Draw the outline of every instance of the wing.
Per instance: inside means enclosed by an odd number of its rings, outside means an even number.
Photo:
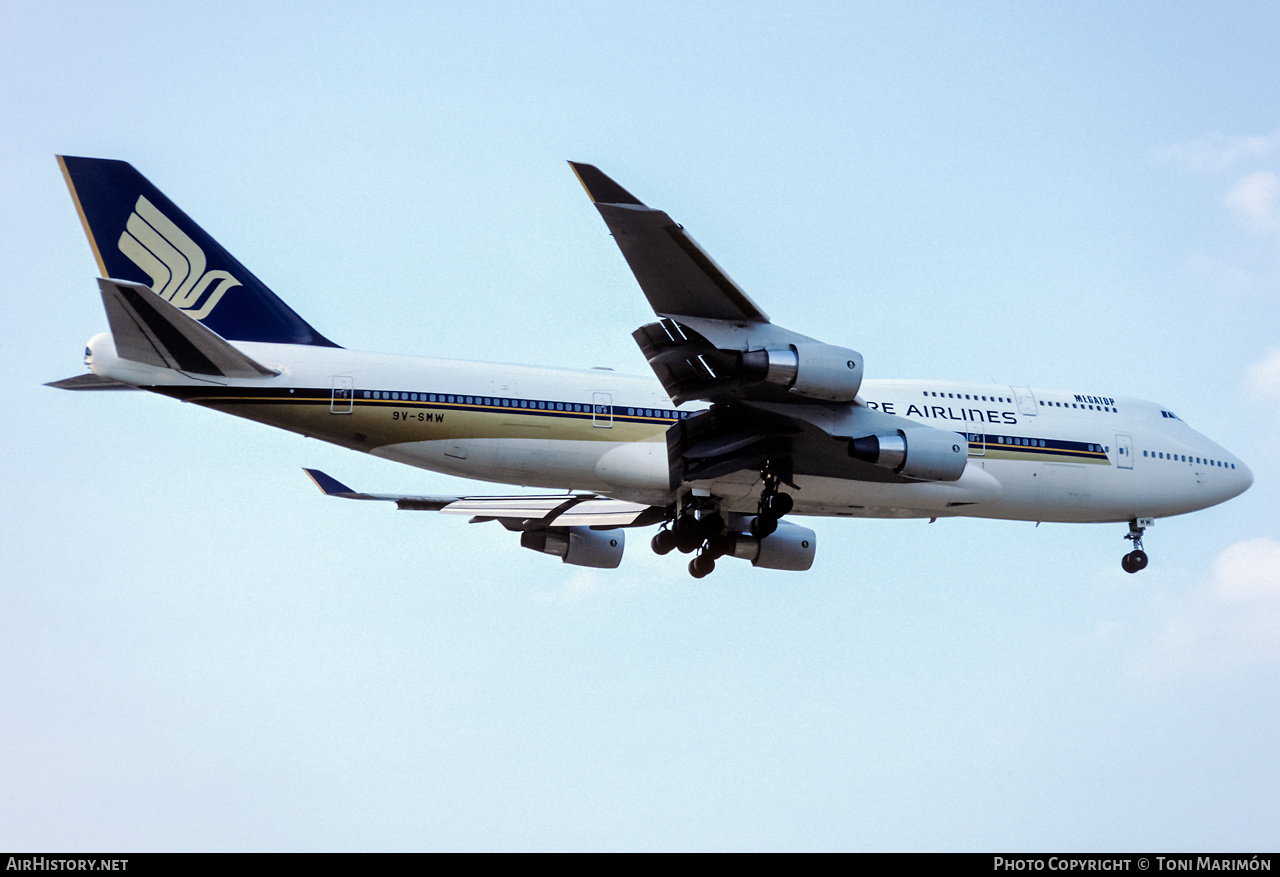
[[[596,167],[588,164],[569,162],[604,219],[655,312],[661,315],[672,314],[718,320],[769,323],[769,318],[678,225],[664,212],[646,206]]]
[[[520,546],[558,557],[565,563],[596,568],[615,568],[619,566],[625,547],[625,533],[621,528],[644,526],[664,520],[668,514],[666,509],[615,500],[593,494],[562,494],[545,496],[430,496],[360,493],[318,470],[304,469],[326,496],[352,499],[395,502],[401,510],[423,510],[469,515],[471,523],[498,520],[506,529],[520,532]]]
[[[633,335],[669,395],[678,404],[691,400],[728,401],[736,399],[777,402],[797,401],[798,396],[819,401],[854,402],[861,379],[863,358],[855,351],[831,346],[773,324],[765,313],[665,212],[650,208],[593,165],[569,163],[605,221],[660,322],[641,327]]]
[[[449,496],[358,493],[320,470],[303,469],[325,495],[340,498],[394,502],[400,510],[419,510],[471,516],[472,523],[497,520],[509,529],[524,531],[553,528],[582,527],[608,528],[645,526],[664,520],[666,509],[612,499],[592,494],[567,494],[512,496]]]
[[[593,165],[570,163],[607,225],[659,320],[632,333],[665,390],[677,404],[700,399],[712,403],[710,409],[674,424],[667,436],[671,488],[744,470],[767,471],[790,484],[793,473],[868,481],[957,480],[965,468],[968,444],[960,436],[867,408],[858,397],[863,375],[863,358],[857,351],[818,341],[775,325],[763,311],[665,212],[649,207]]]

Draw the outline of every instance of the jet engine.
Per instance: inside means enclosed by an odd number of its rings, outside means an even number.
[[[560,557],[564,563],[596,568],[613,569],[619,567],[625,548],[625,535],[622,529],[594,530],[588,527],[575,526],[571,527],[556,527],[522,532],[520,543],[522,547]]]
[[[863,359],[860,353],[849,349],[815,342],[794,344],[784,349],[761,349],[744,352],[740,357],[740,374],[749,380],[762,381],[783,386],[799,396],[830,402],[853,402],[858,393],[863,375]]]
[[[816,552],[816,533],[810,529],[784,521],[779,521],[777,530],[761,539],[753,536],[748,532],[734,535],[732,556],[748,560],[756,567],[779,570],[802,571],[811,568]]]
[[[906,477],[932,481],[956,481],[962,476],[968,459],[968,440],[962,434],[925,427],[898,429],[892,434],[869,435],[849,441],[848,452],[850,457],[889,469]]]

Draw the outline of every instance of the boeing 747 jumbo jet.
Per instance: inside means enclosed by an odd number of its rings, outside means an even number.
[[[67,389],[143,389],[417,467],[485,481],[565,491],[551,495],[429,496],[361,493],[316,470],[305,470],[326,495],[499,521],[523,546],[584,567],[615,568],[621,563],[626,528],[659,525],[652,550],[692,554],[690,573],[705,577],[720,558],[739,558],[768,569],[807,570],[815,558],[816,534],[785,517],[812,516],[908,518],[959,516],[1054,522],[1126,522],[1132,547],[1121,563],[1130,574],[1148,565],[1141,538],[1155,518],[1200,510],[1240,495],[1253,481],[1248,466],[1160,405],[1084,387],[1064,391],[943,381],[865,380],[862,354],[783,329],[771,320],[666,213],[647,206],[594,166],[571,162],[658,318],[632,333],[657,378],[365,353],[341,348],[308,324],[136,170],[121,160],[58,158],[97,262],[109,331],[90,338],[84,359],[91,373],[52,384]]]

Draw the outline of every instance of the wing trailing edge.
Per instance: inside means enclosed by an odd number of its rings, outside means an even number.
[[[394,502],[400,510],[420,510],[471,516],[473,522],[497,520],[509,529],[520,530],[571,527],[589,527],[602,528],[646,526],[663,520],[667,514],[665,509],[603,497],[595,494],[570,494],[507,496],[434,496],[364,493],[355,491],[320,470],[306,468],[305,472],[326,496],[349,499]]]

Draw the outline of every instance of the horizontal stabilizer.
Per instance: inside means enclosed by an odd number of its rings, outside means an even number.
[[[580,526],[593,527],[614,527],[643,526],[660,521],[666,516],[664,509],[602,497],[594,494],[567,494],[520,496],[425,496],[363,493],[355,491],[319,470],[303,469],[325,495],[341,498],[395,502],[400,510],[424,510],[471,516],[477,521],[498,520],[515,529]]]
[[[106,279],[98,279],[117,354],[122,358],[148,365],[195,374],[236,378],[253,378],[273,376],[279,372],[263,366],[234,347],[224,339],[142,284]]]
[[[87,390],[137,390],[137,387],[102,377],[91,373],[44,384],[55,388],[80,391]]]

